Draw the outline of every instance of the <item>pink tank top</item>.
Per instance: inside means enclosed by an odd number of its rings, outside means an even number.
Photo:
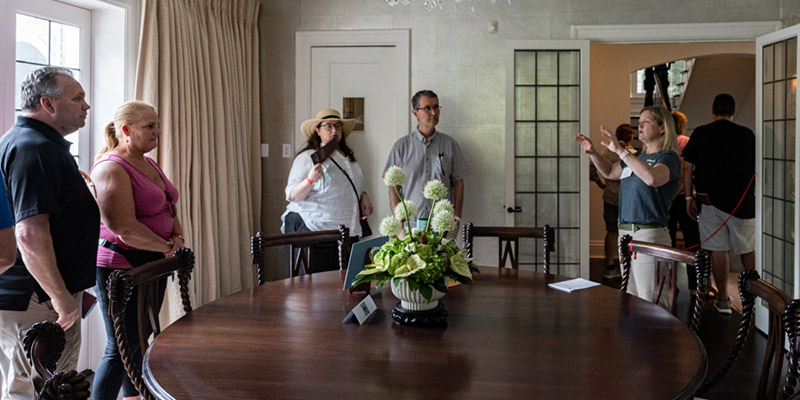
[[[112,154],[106,154],[96,162],[95,166],[103,162],[110,161],[120,164],[130,177],[135,207],[135,212],[137,220],[149,228],[155,233],[166,240],[170,238],[173,232],[173,219],[170,214],[170,207],[178,201],[178,191],[165,175],[155,161],[145,156],[158,172],[165,184],[166,191],[162,190],[157,184],[122,158]],[[120,254],[102,246],[98,246],[98,255],[97,266],[121,269],[132,269],[130,263]],[[126,249],[133,249],[126,245],[101,222],[100,231],[100,239],[104,239]],[[170,195],[171,201],[168,201],[166,192]]]

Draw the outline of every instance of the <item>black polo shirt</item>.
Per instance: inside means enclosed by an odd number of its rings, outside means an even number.
[[[100,216],[98,207],[79,171],[77,164],[69,151],[70,143],[51,127],[35,119],[19,116],[16,124],[0,140],[0,167],[16,221],[40,214],[49,214],[50,232],[59,271],[70,293],[75,293],[94,286]],[[36,290],[40,303],[50,299],[27,270],[18,250],[15,265],[0,276],[0,310],[26,310],[32,294]]]

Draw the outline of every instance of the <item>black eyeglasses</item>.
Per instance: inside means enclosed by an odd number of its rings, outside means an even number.
[[[439,111],[443,108],[441,106],[437,105],[435,106],[428,106],[420,108],[415,108],[415,110],[422,111],[424,111],[428,113],[435,111]]]
[[[176,218],[177,214],[177,210],[176,206],[173,202],[173,200],[170,193],[166,190],[164,191],[166,199],[168,203],[168,207],[171,219],[172,218]]]

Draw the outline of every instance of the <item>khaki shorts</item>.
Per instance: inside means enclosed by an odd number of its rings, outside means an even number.
[[[730,214],[724,212],[713,206],[703,205],[699,217],[698,223],[700,236],[703,241],[701,247],[710,251],[731,251],[735,254],[744,254],[754,251],[755,233],[755,218],[743,219],[733,216],[725,223],[726,220]],[[715,236],[708,238],[718,230]],[[724,222],[725,226],[720,229]]]

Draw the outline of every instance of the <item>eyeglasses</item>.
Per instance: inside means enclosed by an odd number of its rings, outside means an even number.
[[[320,128],[328,131],[335,129],[338,130],[342,130],[343,128],[343,124],[341,123],[336,123],[334,124],[322,124],[321,123]]]
[[[168,207],[169,213],[171,218],[176,218],[177,214],[177,210],[176,206],[173,202],[173,200],[170,193],[169,192],[165,190],[164,192],[166,199],[168,203]]]
[[[415,110],[422,111],[427,112],[425,113],[430,113],[434,111],[439,111],[443,108],[441,106],[437,105],[435,106],[428,106],[421,108],[415,108]]]

